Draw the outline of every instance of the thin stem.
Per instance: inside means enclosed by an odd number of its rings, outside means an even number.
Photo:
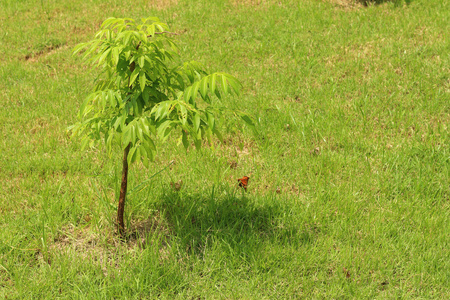
[[[126,194],[127,190],[128,164],[128,160],[127,162],[128,154],[130,149],[131,143],[124,149],[123,162],[122,179],[119,200],[117,217],[118,231],[121,237],[125,238],[124,210]]]

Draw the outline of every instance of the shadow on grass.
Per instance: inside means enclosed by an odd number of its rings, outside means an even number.
[[[214,190],[210,196],[202,194],[186,195],[175,193],[169,193],[160,198],[156,205],[156,209],[161,212],[170,227],[171,235],[176,238],[181,251],[185,250],[189,253],[202,256],[208,247],[221,247],[225,251],[230,251],[238,255],[244,255],[256,251],[268,243],[297,247],[304,244],[313,242],[314,233],[304,227],[300,227],[298,221],[289,215],[289,207],[283,201],[271,197],[267,198],[258,198],[258,202],[250,195],[223,193],[215,197]]]
[[[404,1],[408,6],[412,1],[413,0],[358,0],[358,2],[359,2],[365,6],[367,6],[375,4],[380,4],[388,2],[392,2],[397,5],[401,5]]]

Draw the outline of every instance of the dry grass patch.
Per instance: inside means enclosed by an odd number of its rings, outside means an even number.
[[[171,7],[175,6],[178,4],[178,0],[152,0],[151,2],[150,0],[149,6],[152,8],[154,8],[160,11],[160,10],[164,10]]]
[[[126,251],[140,249],[144,249],[149,242],[148,238],[153,234],[165,236],[167,239],[171,234],[171,230],[169,224],[157,213],[147,219],[138,221],[132,220],[127,233],[127,237],[125,241],[113,233],[113,230],[107,226],[99,231],[93,230],[90,226],[78,227],[72,225],[62,228],[54,239],[53,243],[49,248],[55,250],[66,250],[71,249],[78,253],[88,256],[97,256],[106,251],[111,251],[111,249],[123,249]]]
[[[118,263],[117,260],[124,256],[122,254],[131,254],[142,251],[152,242],[152,235],[163,235],[163,241],[159,246],[159,253],[161,261],[169,258],[169,252],[170,246],[168,242],[171,234],[170,226],[158,213],[148,219],[139,221],[132,221],[127,234],[127,240],[123,240],[111,230],[110,226],[106,226],[100,230],[95,230],[88,225],[75,227],[74,225],[70,225],[61,229],[48,247],[49,258],[54,254],[71,254],[81,259],[99,263],[107,270],[106,266],[112,266]]]
[[[354,0],[324,0],[326,1],[334,4],[338,7],[345,10],[350,10],[357,9],[363,7],[363,5],[360,1]]]
[[[283,1],[271,0],[231,0],[231,4],[235,7],[255,8],[256,9],[268,9],[268,8],[276,5],[281,6],[283,6]]]
[[[62,51],[66,50],[70,47],[64,44],[58,44],[56,45],[49,45],[44,47],[43,49],[33,53],[33,52],[27,54],[24,58],[25,61],[32,62],[38,62],[40,58],[44,58],[48,56],[52,55],[60,51]]]

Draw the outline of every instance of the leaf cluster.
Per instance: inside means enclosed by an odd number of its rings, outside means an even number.
[[[137,21],[127,18],[109,18],[103,22],[100,30],[91,41],[77,45],[73,50],[74,54],[83,53],[83,58],[95,68],[100,68],[100,73],[92,93],[86,97],[80,108],[79,121],[69,128],[73,134],[82,136],[84,148],[87,144],[104,140],[109,154],[114,143],[120,144],[123,150],[130,144],[129,163],[142,159],[145,165],[156,156],[155,139],[166,140],[173,129],[180,129],[180,141],[187,149],[192,141],[198,149],[201,145],[201,140],[206,137],[210,139],[214,134],[221,139],[216,120],[224,111],[215,106],[213,99],[222,99],[225,94],[238,94],[242,84],[237,79],[226,73],[218,73],[208,74],[199,63],[193,61],[182,63],[179,58],[178,49],[171,37],[168,26],[152,17]],[[242,115],[247,122],[252,123],[248,116]]]

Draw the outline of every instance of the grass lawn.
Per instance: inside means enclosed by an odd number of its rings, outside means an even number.
[[[365,7],[346,0],[208,0],[136,0],[132,1],[0,0],[0,251],[0,299],[147,299],[159,298],[198,299],[375,298],[450,299],[450,83],[449,2],[440,0],[414,0],[408,5],[389,3]],[[245,85],[240,97],[228,97],[225,104],[250,113],[258,122],[256,133],[237,120],[221,119],[225,140],[201,151],[185,151],[174,139],[159,145],[159,155],[149,170],[137,163],[130,167],[126,217],[130,238],[124,243],[116,236],[115,220],[121,169],[121,151],[117,147],[110,159],[103,147],[81,151],[80,140],[69,138],[65,129],[75,122],[80,103],[92,89],[96,73],[70,52],[76,44],[90,40],[104,19],[111,16],[136,18],[156,16],[170,25],[184,60],[198,60],[211,71],[224,71],[237,77]],[[237,188],[237,177],[250,176],[247,194]],[[169,183],[183,180],[181,191],[175,191]]]

